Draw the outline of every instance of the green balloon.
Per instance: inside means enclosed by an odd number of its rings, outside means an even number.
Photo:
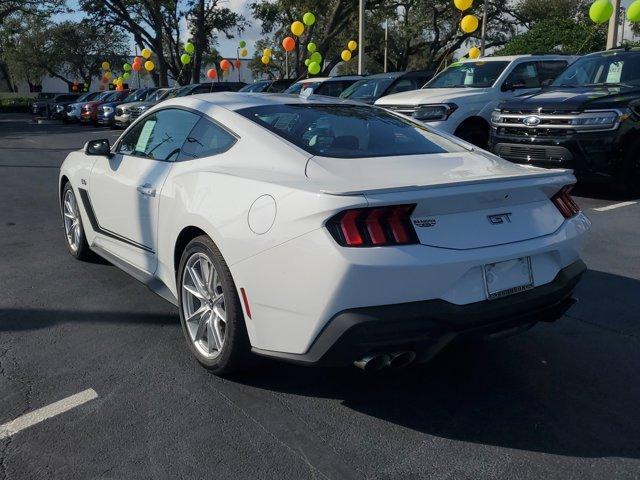
[[[130,78],[130,74],[129,72],[125,72],[123,75],[123,79],[128,80]]]
[[[311,64],[312,63],[316,63],[319,65],[322,61],[322,56],[319,52],[315,51],[310,57]]]
[[[637,0],[630,4],[627,10],[627,19],[632,22],[640,22],[640,0]]]
[[[131,65],[129,63],[125,63],[123,66],[123,70],[127,72],[131,70]]]
[[[314,14],[310,12],[308,12],[303,15],[303,22],[305,25],[310,26],[314,24],[316,20],[316,18]]]
[[[316,52],[317,47],[315,43],[314,42],[310,42],[307,44],[307,48],[308,52],[312,53]]]
[[[305,62],[305,66],[309,66],[309,65],[311,62],[309,58],[306,58],[304,64]]]
[[[246,46],[246,41],[242,40],[239,43],[239,47],[241,48],[245,48]]]
[[[607,22],[610,18],[613,13],[613,6],[609,0],[596,0],[591,6],[589,10],[589,16],[591,20],[595,23],[599,24]]]
[[[184,50],[189,54],[193,54],[195,50],[195,48],[194,44],[190,42],[186,42],[184,46]]]
[[[191,60],[191,56],[185,53],[186,54],[182,54],[180,58],[182,64],[185,65],[189,64]]]
[[[308,72],[313,75],[317,75],[320,71],[321,67],[320,66],[317,62],[311,62],[308,66]]]

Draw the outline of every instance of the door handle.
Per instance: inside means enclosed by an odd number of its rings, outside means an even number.
[[[137,187],[137,191],[141,194],[146,196],[155,197],[156,193],[156,190],[149,184],[147,183],[145,184]]]

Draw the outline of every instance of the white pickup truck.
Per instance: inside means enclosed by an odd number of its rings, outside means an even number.
[[[421,89],[385,96],[376,101],[376,105],[413,117],[438,129],[455,135],[482,148],[486,148],[489,139],[491,114],[498,104],[513,97],[534,91],[553,81],[557,75],[576,59],[576,57],[557,55],[521,55],[488,57],[454,63],[436,76]]]

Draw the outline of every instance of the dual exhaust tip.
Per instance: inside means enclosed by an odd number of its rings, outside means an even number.
[[[384,353],[368,355],[354,362],[355,366],[367,372],[376,372],[387,368],[396,369],[405,367],[412,363],[416,357],[415,352],[411,351],[399,351],[401,352]]]

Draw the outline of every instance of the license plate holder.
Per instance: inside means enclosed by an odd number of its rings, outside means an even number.
[[[531,264],[531,260],[529,256],[483,265],[483,277],[486,295],[488,300],[493,300],[525,291],[533,288],[534,286]]]

